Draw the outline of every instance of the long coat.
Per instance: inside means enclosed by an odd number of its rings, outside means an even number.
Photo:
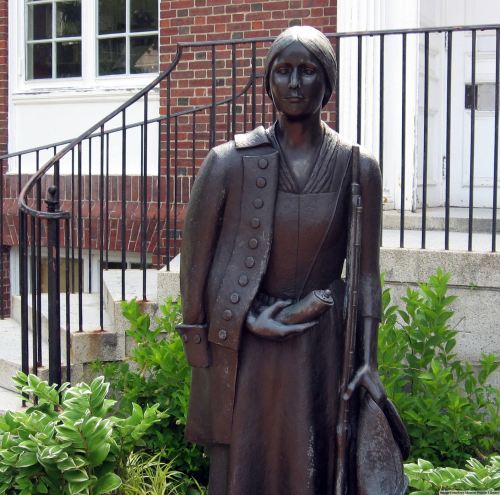
[[[188,440],[204,444],[229,444],[230,440],[238,360],[238,351],[244,320],[266,270],[271,245],[274,209],[278,175],[278,154],[271,145],[263,126],[249,133],[236,136],[234,140],[212,149],[206,158],[195,181],[185,222],[181,264],[181,290],[184,312],[184,322],[206,324],[205,328],[181,331],[188,360],[193,366],[191,396],[186,436]],[[209,366],[199,367],[200,362]]]

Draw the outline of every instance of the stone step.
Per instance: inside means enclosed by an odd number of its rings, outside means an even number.
[[[107,310],[113,323],[113,329],[116,334],[124,338],[125,346],[124,354],[128,356],[133,344],[132,338],[125,337],[125,332],[130,326],[128,320],[123,316],[121,307],[122,301],[122,274],[121,270],[108,270],[103,273],[104,299]],[[149,314],[151,318],[153,328],[158,311],[157,293],[158,277],[158,270],[154,269],[150,269],[146,270],[146,300],[143,299],[143,271],[139,269],[131,269],[125,271],[125,300],[129,300],[136,299],[144,312]]]
[[[16,392],[0,387],[0,415],[8,411],[17,411],[23,409],[22,400]]]
[[[100,323],[99,300],[99,294],[91,293],[84,293],[82,296],[82,331],[96,331],[101,330]],[[69,303],[70,324],[71,332],[79,331],[79,306],[80,304],[78,294],[70,294]],[[48,326],[48,293],[41,293],[41,311],[42,329],[43,333],[47,332]],[[20,323],[21,321],[21,296],[12,296],[12,318]],[[65,331],[66,325],[66,295],[62,293],[60,298],[61,318],[61,330]],[[113,329],[112,320],[104,304],[103,311],[103,328],[109,331]],[[32,318],[33,314],[32,307],[32,300],[30,296],[28,299],[28,314],[29,328],[32,329]]]
[[[112,332],[102,331],[85,331],[71,334],[71,370],[72,382],[81,380],[85,371],[85,365],[97,360],[106,361],[122,360],[125,356],[125,337]],[[10,318],[0,320],[0,340],[2,344],[0,348],[0,387],[10,390],[16,390],[11,378],[22,368],[21,339],[21,328],[18,322]],[[66,363],[65,338],[62,343],[61,362],[63,375],[62,380],[66,382]],[[47,365],[49,357],[49,347],[46,340],[42,340],[42,364]],[[29,355],[30,371],[32,370],[33,356],[33,333],[29,331],[28,339],[29,345]],[[48,379],[48,369],[45,365],[38,368],[38,375],[43,379]]]
[[[472,240],[472,251],[480,253],[491,252],[492,242],[492,235],[487,233],[473,233]],[[445,250],[445,234],[444,230],[431,230],[426,232],[426,249],[435,250]],[[449,231],[449,246],[450,250],[459,251],[468,251],[468,234],[465,232],[455,232]],[[385,228],[385,224],[382,235],[382,246],[388,248],[400,248],[400,234],[399,230],[393,230]],[[405,230],[404,235],[404,247],[412,249],[421,249],[422,234],[420,230]],[[496,234],[496,239],[497,249],[500,249],[500,234]]]
[[[70,328],[72,336],[72,363],[88,362],[91,353],[96,352],[98,356],[111,356],[106,361],[117,355],[113,349],[118,343],[119,338],[114,335],[114,324],[105,307],[103,309],[103,324],[104,331],[100,331],[99,294],[82,294],[82,332],[79,331],[79,299],[77,294],[70,294],[69,314],[70,318]],[[45,346],[48,342],[48,296],[45,292],[41,297],[41,316],[42,342]],[[61,346],[62,360],[66,360],[66,294],[61,294]],[[12,296],[12,318],[19,326],[21,321],[21,296]],[[28,325],[30,332],[33,328],[32,321],[33,313],[31,303],[31,298],[28,300]],[[118,355],[122,355],[123,349],[117,349]],[[97,349],[102,346],[102,351]]]
[[[12,378],[16,373],[22,369],[21,338],[21,328],[18,322],[11,318],[0,320],[0,340],[2,344],[0,347],[0,387],[7,390],[16,391]],[[46,343],[42,341],[42,361],[45,362],[48,360],[48,347]],[[29,336],[30,349],[29,350],[29,362],[33,363],[32,352],[32,334],[30,331]]]
[[[491,233],[493,212],[492,208],[473,208],[473,233]],[[450,232],[458,232],[467,233],[469,228],[468,220],[469,212],[469,208],[462,208],[454,207],[450,209],[450,219],[449,226]],[[426,231],[444,231],[445,227],[445,207],[435,207],[426,209]],[[404,217],[405,230],[421,230],[422,224],[422,210],[418,208],[415,212],[405,210]],[[400,226],[400,211],[392,209],[383,211],[383,223],[384,229],[393,230],[399,230]],[[500,234],[500,210],[497,210],[497,218],[496,231]]]

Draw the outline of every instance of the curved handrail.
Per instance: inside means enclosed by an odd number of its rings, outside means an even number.
[[[147,125],[168,120],[195,113],[212,108],[212,103],[200,105],[173,113],[169,115],[161,116],[149,119],[146,121],[143,120],[122,126],[116,127],[99,132],[94,132],[82,139],[91,139],[125,130],[129,130],[147,124]],[[0,155],[0,161],[38,152],[46,150],[64,145],[73,144],[76,139],[67,139],[61,141],[26,149]],[[240,92],[235,95],[237,99],[244,95],[250,88],[253,83],[253,79],[251,75],[247,82]],[[214,106],[218,107],[231,102],[233,98],[230,96],[216,102]],[[262,74],[256,74],[256,79],[263,78]]]
[[[27,203],[26,198],[37,182],[52,166],[84,140],[90,137],[93,133],[127,108],[139,100],[170,75],[173,70],[179,63],[184,47],[178,44],[175,56],[169,68],[161,74],[145,87],[97,123],[92,126],[79,136],[71,141],[67,146],[52,157],[31,177],[21,190],[18,201],[19,211],[39,218],[52,219],[70,218],[70,212],[61,211],[55,212],[41,211],[30,207]]]

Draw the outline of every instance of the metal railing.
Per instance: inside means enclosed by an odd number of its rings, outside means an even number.
[[[73,141],[58,143],[1,157],[0,190],[4,195],[7,163],[17,163],[17,181],[19,193],[19,259],[22,333],[22,368],[36,373],[43,364],[41,311],[43,276],[47,274],[50,382],[60,383],[62,376],[61,361],[65,350],[66,379],[70,380],[71,331],[83,332],[83,292],[98,292],[100,329],[104,330],[104,303],[103,272],[111,267],[110,252],[118,252],[121,272],[121,296],[125,299],[127,270],[131,251],[138,251],[142,273],[142,297],[146,301],[148,266],[169,268],[170,261],[179,252],[183,217],[192,184],[202,160],[209,148],[259,124],[268,125],[275,119],[275,111],[266,95],[262,77],[262,60],[273,38],[255,38],[179,44],[171,65],[149,85]],[[356,140],[363,142],[363,123],[367,106],[378,111],[371,116],[378,128],[374,141],[378,146],[378,157],[383,172],[399,168],[399,191],[394,191],[395,204],[399,196],[399,238],[401,247],[405,246],[408,186],[407,147],[410,131],[407,124],[408,47],[411,36],[423,42],[423,132],[411,135],[423,146],[419,165],[423,177],[412,186],[421,196],[421,247],[425,249],[428,230],[428,210],[430,75],[430,39],[435,36],[446,40],[444,133],[446,148],[444,174],[444,230],[445,250],[450,248],[452,154],[451,150],[452,134],[453,40],[459,33],[470,32],[472,43],[471,86],[475,88],[476,41],[478,32],[492,32],[495,38],[494,107],[494,147],[492,164],[491,251],[496,251],[497,212],[500,52],[500,25],[328,34],[337,52],[340,75],[350,62],[344,59],[343,45],[351,44],[354,54],[352,68],[356,74],[354,109],[340,107],[339,89],[325,110],[325,120],[338,130],[344,112],[355,114]],[[388,132],[387,109],[388,45],[396,40],[401,46],[400,128],[397,133]],[[472,251],[474,228],[474,154],[477,93],[472,90],[468,224],[468,249]],[[367,72],[363,66],[368,50],[377,54],[378,65],[373,72],[379,79],[373,102],[364,100]],[[35,155],[36,173],[28,180],[23,175],[23,160]],[[163,115],[150,118],[150,98],[159,93]],[[73,330],[70,319],[70,296],[77,293],[78,324]],[[127,122],[127,113],[136,104],[141,105],[142,120],[132,123]],[[397,165],[389,160],[388,152],[397,142],[401,153]],[[132,161],[129,151],[133,135],[137,140],[140,156]],[[4,245],[3,196],[0,202],[0,245]],[[93,280],[92,258],[98,255],[98,280]],[[40,155],[50,149],[52,156],[40,166]],[[189,67],[199,60],[201,79]],[[131,248],[134,228],[139,234],[139,241]],[[66,309],[61,317],[61,291]],[[131,170],[137,170],[137,178],[131,177]],[[136,178],[138,192],[132,189]],[[84,274],[84,261],[89,265]],[[192,84],[181,83],[190,79]],[[341,85],[340,91],[349,90]]]

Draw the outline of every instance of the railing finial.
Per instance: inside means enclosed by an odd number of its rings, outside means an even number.
[[[50,185],[47,191],[48,196],[45,202],[47,205],[47,210],[50,212],[55,212],[59,210],[59,205],[58,190],[56,186],[54,185]]]

